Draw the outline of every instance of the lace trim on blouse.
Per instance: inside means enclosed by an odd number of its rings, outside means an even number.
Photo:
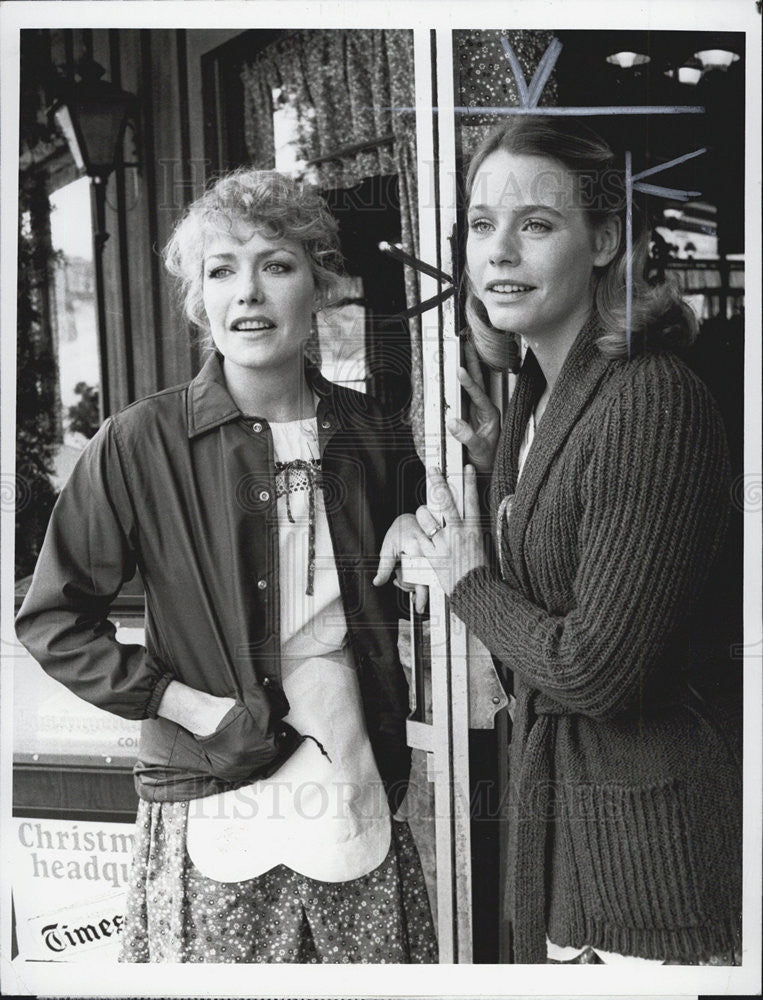
[[[276,475],[275,477],[277,498],[286,497],[287,516],[290,523],[295,523],[291,508],[290,498],[293,494],[308,491],[308,573],[306,594],[311,597],[314,592],[315,564],[315,501],[316,491],[322,488],[320,466],[320,460],[312,459],[308,461],[303,459],[295,459],[290,462],[275,462]]]

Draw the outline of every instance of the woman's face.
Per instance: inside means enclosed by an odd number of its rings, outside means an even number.
[[[205,239],[203,259],[203,302],[215,346],[224,357],[228,366],[273,371],[300,359],[304,343],[310,336],[311,316],[316,302],[316,288],[309,260],[302,245],[289,239],[273,237],[266,230],[242,221],[234,222],[230,232],[210,232]]]
[[[486,158],[476,173],[468,208],[467,267],[474,292],[484,305],[492,326],[532,339],[541,336],[550,338],[563,330],[579,329],[587,317],[592,303],[594,267],[610,260],[617,245],[608,253],[597,233],[592,231],[585,211],[580,207],[576,181],[571,172],[555,161],[542,156],[512,154],[499,149]]]

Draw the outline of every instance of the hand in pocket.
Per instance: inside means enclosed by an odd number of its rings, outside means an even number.
[[[237,700],[233,707],[223,716],[214,732],[208,736],[196,738],[213,775],[227,781],[243,781],[249,778],[265,776],[272,772],[274,761],[279,763],[295,748],[298,738],[293,729],[283,722],[278,722],[278,729],[273,731],[257,721],[246,705]]]

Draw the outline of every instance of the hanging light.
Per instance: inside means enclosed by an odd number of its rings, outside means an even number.
[[[665,75],[677,80],[680,83],[694,86],[698,84],[702,76],[703,72],[702,65],[699,60],[695,58],[691,58],[683,65],[675,69],[670,69],[665,71]]]
[[[718,69],[725,71],[735,62],[740,58],[738,54],[728,50],[720,49],[709,49],[696,52],[693,56],[699,60],[702,66],[705,71]]]
[[[137,103],[136,96],[122,90],[110,82],[101,79],[105,69],[91,59],[84,59],[78,66],[80,81],[66,84],[61,90],[59,99],[52,108],[52,114],[66,141],[78,168],[92,178],[105,179],[112,172],[126,124]]]
[[[648,55],[631,51],[621,51],[605,57],[607,62],[622,69],[629,69],[649,63],[651,58]]]
[[[680,83],[691,85],[697,85],[702,75],[702,68],[700,64],[695,65],[694,61],[689,61],[678,69],[678,79]]]

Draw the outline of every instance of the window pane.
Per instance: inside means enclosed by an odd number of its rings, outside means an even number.
[[[92,241],[89,180],[82,178],[54,192],[51,198],[51,235],[53,247],[59,254],[54,276],[56,345],[58,357],[63,444],[56,459],[55,484],[58,488],[65,482],[79,453],[100,424],[99,403],[100,377]]]

